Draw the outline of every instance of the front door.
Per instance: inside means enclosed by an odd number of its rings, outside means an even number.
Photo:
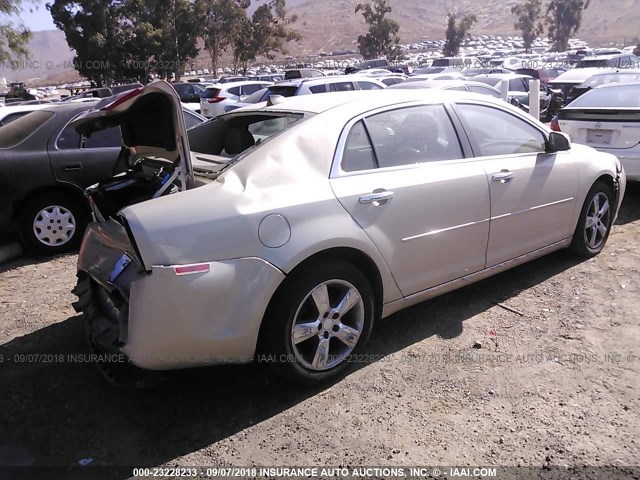
[[[570,226],[576,202],[577,178],[576,166],[568,152],[546,153],[546,137],[543,131],[532,124],[514,115],[486,105],[457,104],[456,109],[466,125],[475,153],[486,171],[491,199],[491,220],[487,260],[487,268],[557,242],[571,236]]]

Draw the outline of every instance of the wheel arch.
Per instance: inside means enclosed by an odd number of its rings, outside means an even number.
[[[53,185],[48,185],[36,188],[30,191],[14,204],[13,215],[13,221],[17,222],[25,206],[26,205],[35,198],[45,193],[55,193],[67,195],[85,206],[87,214],[91,211],[84,195],[83,190],[75,185],[68,183],[60,183]]]
[[[384,291],[382,275],[373,259],[364,252],[352,247],[333,247],[317,252],[307,257],[292,268],[289,272],[284,280],[278,287],[272,296],[262,318],[257,341],[256,350],[256,354],[264,351],[263,344],[264,332],[267,318],[274,307],[275,302],[281,291],[288,287],[289,281],[296,276],[296,274],[312,264],[332,260],[340,260],[352,264],[362,272],[369,281],[374,294],[374,320],[380,318],[382,314]]]

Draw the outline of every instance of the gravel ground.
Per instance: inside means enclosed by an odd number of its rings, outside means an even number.
[[[77,465],[81,459],[91,459],[91,465],[157,466],[162,465],[442,465],[627,466],[640,464],[640,326],[640,184],[631,184],[607,247],[599,257],[585,261],[558,252],[495,277],[406,310],[376,324],[368,350],[372,360],[357,365],[345,379],[322,389],[306,390],[286,384],[262,366],[207,368],[176,373],[160,388],[136,391],[116,389],[104,382],[94,366],[70,354],[87,354],[81,319],[71,308],[76,256],[63,256],[46,262],[22,259],[0,266],[0,465]]]

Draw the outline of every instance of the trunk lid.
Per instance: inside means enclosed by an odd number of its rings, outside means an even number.
[[[561,131],[569,134],[573,142],[584,144],[596,148],[619,149],[631,149],[640,143],[640,108],[613,109],[603,108],[564,108],[558,112],[558,121]]]
[[[143,157],[159,158],[171,162],[170,175],[157,195],[161,195],[166,187],[177,181],[180,190],[186,190],[193,182],[193,172],[191,161],[189,144],[179,96],[170,84],[160,79],[142,87],[130,90],[98,102],[95,107],[79,116],[72,122],[72,126],[80,133],[88,135],[108,127],[120,126],[123,145],[128,148],[130,155],[129,160],[131,165]]]

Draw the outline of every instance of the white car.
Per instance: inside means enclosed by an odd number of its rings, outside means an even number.
[[[269,86],[273,82],[255,81],[240,81],[236,82],[231,82],[209,86],[201,96],[200,101],[200,113],[207,118],[213,118],[225,112],[225,107],[240,102],[246,97],[265,87]]]
[[[286,377],[306,384],[335,379],[362,354],[374,321],[415,304],[565,247],[587,258],[603,250],[626,188],[625,175],[616,157],[576,144],[503,101],[468,92],[424,91],[417,97],[414,91],[347,92],[296,96],[274,106],[231,112],[185,132],[177,95],[169,85],[159,81],[78,118],[74,124],[82,133],[119,123],[133,171],[97,185],[87,192],[97,221],[89,226],[78,257],[77,311],[83,311],[91,350],[101,354],[100,368],[113,382],[145,382],[145,372],[226,363],[267,362]],[[211,159],[209,175],[193,175],[192,156]],[[236,156],[225,162],[223,152]]]
[[[623,164],[628,180],[640,180],[640,81],[626,83],[612,83],[599,86],[588,91],[560,110],[552,123],[552,128],[568,134],[574,142],[588,145],[600,151],[616,155]]]

